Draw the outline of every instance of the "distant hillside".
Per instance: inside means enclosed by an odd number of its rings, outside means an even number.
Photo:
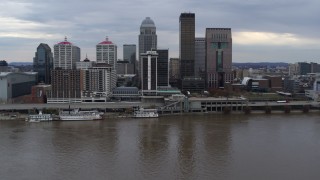
[[[267,68],[283,67],[288,67],[288,63],[278,62],[263,62],[251,63],[253,62],[247,63],[241,63],[233,62],[233,66],[235,66],[239,68],[262,68],[269,67]]]
[[[28,66],[33,65],[33,62],[13,62],[9,63],[9,66]]]

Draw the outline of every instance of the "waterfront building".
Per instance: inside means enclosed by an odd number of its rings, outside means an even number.
[[[206,75],[206,66],[205,59],[206,54],[205,43],[205,38],[199,37],[197,38],[195,38],[195,76],[198,77],[202,77],[200,78],[205,79]]]
[[[103,96],[105,97],[110,95],[112,91],[116,86],[116,73],[115,71],[110,64],[106,63],[94,63],[93,66],[85,70],[81,70],[81,77],[83,88],[83,96],[87,97],[91,97],[94,95]]]
[[[185,93],[185,92],[189,91],[191,93],[202,93],[205,89],[205,79],[203,79],[199,77],[186,77],[181,81],[182,83],[182,87],[181,91]]]
[[[76,62],[79,62],[80,60],[80,48],[72,44],[71,42],[67,41],[67,37],[65,37],[65,40],[54,45],[54,58],[53,67],[54,69],[58,68],[65,69],[75,69],[76,67]]]
[[[54,70],[52,70],[51,83],[52,81],[52,90],[50,94],[50,98],[61,99],[66,99],[66,102],[68,99],[75,98],[80,98],[81,96],[80,74],[81,70],[71,69],[61,69],[57,68]]]
[[[108,36],[105,41],[103,41],[96,45],[96,57],[97,63],[106,63],[110,65],[111,65],[112,69],[115,70],[116,70],[117,54],[117,45],[110,41],[109,42]]]
[[[37,72],[0,72],[0,90],[1,88],[0,95],[0,103],[14,102],[13,101],[12,99],[20,96],[27,95],[31,93],[31,88],[36,84],[37,80]]]
[[[141,96],[139,89],[136,87],[116,87],[112,92],[112,98],[123,101],[135,101],[140,100],[140,96]]]
[[[148,51],[156,50],[157,48],[157,40],[156,27],[154,22],[150,17],[146,17],[142,22],[140,27],[139,42],[139,62],[141,59],[141,53],[145,53]],[[139,65],[139,69],[141,66],[142,65]]]
[[[180,49],[179,47],[180,67],[180,78],[182,79],[185,77],[192,77],[194,76],[195,60],[195,14],[193,13],[181,13],[179,20],[179,43]]]
[[[275,92],[276,91],[282,91],[283,89],[283,83],[282,76],[270,75],[266,76],[264,76],[264,78],[269,80],[269,86],[270,90]]]
[[[158,55],[156,51],[147,51],[146,53],[142,53],[141,56],[141,66],[140,70],[141,70],[140,74],[141,82],[141,87],[142,95],[155,95],[157,91],[157,86],[158,82],[157,75],[157,59]]]
[[[169,86],[169,51],[168,49],[159,49],[156,51],[158,55],[157,62],[157,86]]]
[[[223,88],[225,82],[231,83],[234,79],[234,75],[232,72],[232,41],[231,28],[207,28],[206,31],[206,74],[207,72],[206,78],[207,88]]]
[[[51,49],[47,44],[42,43],[37,47],[37,51],[35,52],[35,56],[33,59],[33,70],[34,72],[38,72],[38,82],[41,82],[46,84],[50,84],[51,82],[51,71],[53,68],[53,55]]]

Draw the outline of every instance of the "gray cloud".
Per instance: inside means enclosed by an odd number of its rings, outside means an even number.
[[[87,1],[81,0],[69,0],[65,1],[59,0],[30,0],[26,1],[22,0],[13,0],[5,2],[0,2],[0,22],[10,18],[10,23],[0,29],[0,59],[6,59],[10,61],[32,61],[38,43],[48,43],[52,48],[55,43],[63,40],[64,36],[68,36],[69,40],[80,47],[84,58],[86,52],[91,59],[95,61],[95,45],[104,40],[105,36],[109,36],[110,40],[118,45],[118,57],[122,58],[122,45],[132,43],[137,44],[140,24],[146,16],[150,16],[155,22],[157,29],[159,48],[170,48],[170,56],[177,57],[179,46],[179,16],[181,12],[194,12],[196,16],[196,36],[204,36],[206,27],[231,27],[235,35],[239,32],[255,32],[266,33],[266,36],[275,34],[272,39],[257,37],[258,44],[245,44],[237,42],[240,36],[234,36],[234,44],[233,61],[241,61],[272,60],[293,62],[299,60],[319,59],[320,53],[320,46],[312,42],[320,39],[319,30],[320,26],[318,22],[320,2],[316,0],[305,1],[301,0],[276,0],[267,1],[253,0],[244,1],[232,0],[204,0],[200,1],[192,0],[168,0],[158,1],[140,0],[132,1],[124,0],[120,1],[102,0]],[[301,40],[301,46],[292,46],[284,44],[277,45],[272,43],[277,37],[282,38],[285,33],[292,34],[297,45]],[[16,21],[25,25],[21,27],[11,23]],[[286,43],[288,39],[279,39],[279,41]]]

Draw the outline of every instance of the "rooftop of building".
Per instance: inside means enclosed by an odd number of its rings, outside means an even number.
[[[112,44],[114,43],[111,41],[110,42],[107,36],[106,39],[106,40],[99,43],[99,45],[103,45]]]
[[[19,74],[30,75],[35,75],[39,73],[37,72],[0,72],[0,77],[7,77],[9,75]]]
[[[142,22],[141,24],[141,28],[146,27],[155,27],[155,23],[154,22],[150,17],[146,17]]]
[[[72,43],[67,40],[67,37],[65,37],[65,40],[56,44],[60,45],[72,45]]]
[[[123,86],[119,87],[114,88],[114,90],[112,91],[119,90],[138,90],[136,91],[140,90],[136,87],[126,87]]]

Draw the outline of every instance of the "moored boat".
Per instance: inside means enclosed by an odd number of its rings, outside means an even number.
[[[159,117],[159,115],[157,109],[147,109],[139,107],[140,108],[136,108],[134,111],[133,117],[140,118],[155,118]]]
[[[43,114],[42,111],[39,111],[39,114],[30,115],[27,117],[27,121],[30,122],[35,122],[48,121],[52,121],[53,119],[52,115],[50,114]]]
[[[96,110],[88,111],[82,111],[78,109],[74,109],[74,110],[65,111],[61,111],[59,112],[59,116],[60,120],[67,121],[75,121],[92,120],[97,120],[102,119],[101,113]]]

